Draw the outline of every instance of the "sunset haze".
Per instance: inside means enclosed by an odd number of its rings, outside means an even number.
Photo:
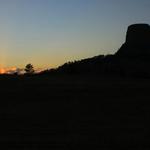
[[[127,1],[119,0],[0,0],[0,68],[0,73],[2,73],[9,68],[23,68],[28,63],[32,63],[37,68],[49,68],[58,66],[66,62],[94,56],[101,54],[114,54],[125,40],[125,33],[128,25],[135,23],[150,23],[149,13],[150,14],[150,0],[125,0]]]

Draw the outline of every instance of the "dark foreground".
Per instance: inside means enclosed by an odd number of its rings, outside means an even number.
[[[4,149],[22,149],[26,150],[35,149],[33,150],[40,149],[70,150],[86,149],[88,148],[93,149],[110,149],[119,147],[121,149],[150,149],[150,141],[148,137],[149,133],[150,125],[150,79],[126,79],[116,78],[84,77],[40,77],[0,77],[0,126],[1,124],[0,133],[0,147],[4,145]]]

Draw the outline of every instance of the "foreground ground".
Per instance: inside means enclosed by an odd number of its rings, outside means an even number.
[[[134,148],[138,149],[146,149],[150,148],[149,140],[148,136],[150,127],[150,79],[134,79],[89,77],[81,76],[83,77],[72,76],[60,77],[43,76],[39,77],[0,77],[0,122],[1,126],[0,131],[0,146],[5,146],[6,149],[51,149],[86,149],[86,147],[101,149],[110,149],[113,147],[122,147],[130,149]]]

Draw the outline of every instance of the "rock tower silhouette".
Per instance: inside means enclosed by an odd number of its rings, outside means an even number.
[[[149,55],[150,57],[150,26],[147,24],[132,24],[134,25],[130,25],[128,28],[126,36],[126,40],[125,43],[124,43],[116,54],[117,56],[128,57],[140,57]]]

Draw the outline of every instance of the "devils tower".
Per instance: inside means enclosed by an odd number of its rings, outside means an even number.
[[[128,28],[126,36],[126,40],[125,42],[116,54],[117,56],[122,57],[131,57],[135,58],[133,57],[139,58],[144,56],[146,56],[144,57],[149,56],[150,59],[150,26],[147,24],[132,24],[134,25],[130,25]]]
[[[56,70],[51,72],[55,72],[73,74],[89,74],[93,73],[98,74],[102,76],[118,76],[118,75],[123,77],[150,77],[150,26],[147,24],[134,24],[129,26],[127,30],[125,43],[123,44],[116,54],[112,55],[106,55],[108,56],[101,55],[91,58],[85,59],[78,61],[66,63],[64,65],[60,66]]]

